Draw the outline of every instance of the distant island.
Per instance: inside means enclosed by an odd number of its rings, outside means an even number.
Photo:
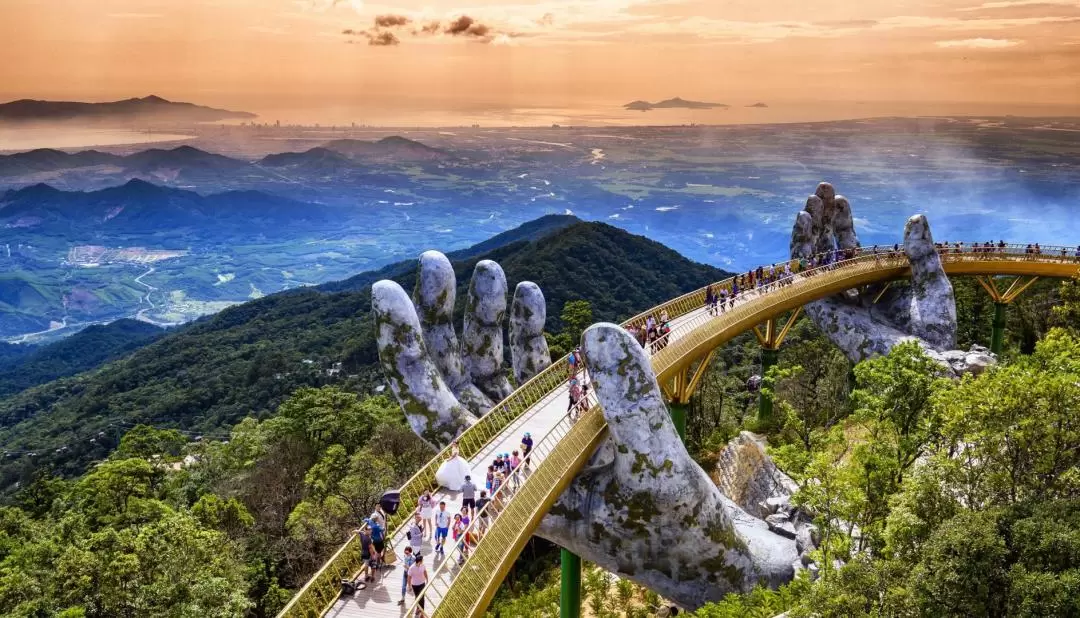
[[[634,101],[623,106],[626,110],[643,111],[648,111],[654,109],[703,109],[726,108],[731,107],[726,104],[685,100],[677,97],[654,103],[641,100]]]
[[[173,102],[154,95],[111,102],[96,103],[23,99],[0,104],[0,122],[34,122],[77,121],[106,122],[135,121],[160,121],[209,122],[230,119],[249,119],[257,117],[252,113],[219,109],[182,102]]]
[[[749,105],[745,106],[747,107],[752,108],[766,108],[769,106],[763,102],[759,102]]]

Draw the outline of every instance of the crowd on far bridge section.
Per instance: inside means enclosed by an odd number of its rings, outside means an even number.
[[[845,249],[837,248],[807,257],[794,258],[788,261],[758,267],[732,277],[722,282],[708,285],[705,289],[704,307],[709,315],[717,316],[734,307],[737,301],[751,292],[766,292],[791,284],[797,278],[831,270],[846,261],[867,255],[877,256],[894,256],[903,253],[903,247],[898,243],[891,246],[854,247]],[[640,320],[628,326],[627,330],[652,354],[667,347],[671,331],[670,318],[667,310],[662,310],[657,314],[650,313]],[[998,253],[1021,253],[1019,246],[1011,246],[1001,240],[967,244],[962,242],[950,243],[935,243],[939,253],[944,254],[970,253],[975,254]],[[1037,243],[1025,245],[1022,252],[1026,255],[1037,256],[1044,255],[1042,247]],[[1069,255],[1068,248],[1062,247],[1058,250],[1063,258]],[[1073,253],[1074,257],[1080,258],[1080,244]]]

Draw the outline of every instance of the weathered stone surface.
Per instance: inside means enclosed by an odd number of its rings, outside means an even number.
[[[790,498],[798,488],[795,482],[776,467],[767,454],[762,439],[749,432],[743,431],[721,451],[713,477],[716,485],[723,493],[751,515],[762,519],[776,512],[780,505],[787,505]]]
[[[456,277],[449,259],[442,253],[428,250],[419,257],[418,274],[413,294],[413,302],[420,319],[424,340],[431,358],[449,387],[459,401],[477,415],[483,415],[491,408],[492,402],[470,381],[460,354],[460,346],[452,323],[456,292]]]
[[[812,524],[801,528],[798,532],[796,538],[796,548],[800,555],[802,555],[817,548],[820,541],[820,534],[818,528]]]
[[[903,249],[913,267],[910,285],[895,285],[883,291],[881,286],[872,286],[863,296],[854,290],[809,304],[805,308],[808,315],[849,358],[856,362],[873,356],[885,354],[902,341],[916,340],[929,352],[942,352],[955,346],[956,336],[955,300],[951,284],[946,276],[925,216],[915,214],[905,225]],[[793,228],[790,248],[792,257],[809,257],[811,252],[822,253],[834,248],[847,249],[859,246],[850,204],[827,183],[821,183],[797,217]],[[967,372],[967,364],[944,361],[951,373]],[[972,357],[972,371],[982,370],[989,357]]]
[[[513,392],[502,367],[504,357],[503,340],[503,326],[507,307],[506,302],[507,284],[504,272],[498,264],[489,260],[481,260],[475,267],[468,291],[462,337],[463,358],[466,371],[475,385],[493,401],[499,402]]]
[[[372,305],[376,328],[376,335],[381,365],[392,391],[400,404],[413,431],[433,445],[445,445],[476,420],[457,400],[441,376],[438,368],[430,358],[421,331],[419,319],[407,294],[397,283],[383,280],[372,285]]]
[[[904,248],[912,268],[909,320],[906,325],[909,332],[927,342],[932,349],[945,350],[955,347],[957,323],[953,288],[945,273],[925,216],[920,214],[910,217],[905,227],[904,238]]]
[[[550,352],[543,331],[546,321],[546,302],[540,287],[532,282],[521,282],[516,287],[511,307],[509,335],[514,377],[518,384],[523,384],[551,364]]]
[[[543,520],[539,534],[612,571],[640,583],[686,607],[695,607],[733,591],[747,591],[759,582],[776,585],[791,579],[797,555],[793,541],[769,531],[767,523],[745,512],[719,491],[704,471],[689,456],[675,430],[645,352],[624,329],[611,323],[591,326],[583,336],[583,352],[611,435]]]

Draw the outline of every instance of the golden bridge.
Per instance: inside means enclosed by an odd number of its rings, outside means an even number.
[[[517,389],[459,437],[457,445],[478,479],[485,478],[487,465],[496,453],[515,451],[525,430],[537,437],[529,468],[520,465],[493,497],[491,523],[462,565],[451,555],[429,568],[430,580],[422,595],[427,616],[459,618],[483,615],[510,568],[548,510],[589,459],[606,434],[606,421],[596,404],[574,420],[566,414],[569,365],[564,357]],[[809,269],[764,286],[741,292],[729,308],[715,316],[705,309],[705,287],[651,308],[623,323],[627,327],[642,326],[648,317],[667,313],[672,329],[663,348],[651,350],[651,361],[680,435],[685,434],[685,407],[709,365],[714,351],[736,336],[752,329],[762,347],[762,374],[775,361],[776,352],[803,305],[856,287],[908,278],[912,270],[903,251],[862,249],[852,258]],[[991,350],[1000,354],[1007,306],[1039,277],[1068,278],[1080,273],[1080,248],[1044,247],[1035,252],[1030,245],[985,246],[941,243],[938,250],[947,275],[976,277],[995,303]],[[380,582],[350,597],[341,595],[341,580],[355,576],[362,568],[358,538],[354,535],[335,553],[279,614],[279,618],[331,616],[340,617],[398,618],[412,615],[418,604],[411,596],[400,606],[401,565],[379,576]],[[405,529],[424,491],[445,502],[453,513],[461,509],[457,493],[443,492],[434,478],[436,469],[449,456],[446,449],[417,471],[400,490],[401,508],[387,522],[389,544],[400,549],[407,545]],[[563,549],[562,615],[577,617],[580,610],[580,559]],[[761,413],[768,414],[772,403],[763,394],[760,399]],[[732,278],[712,284],[714,290],[731,287]],[[425,544],[424,556],[433,555]]]

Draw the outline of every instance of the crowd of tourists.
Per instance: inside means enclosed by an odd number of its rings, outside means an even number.
[[[438,499],[428,490],[421,495],[405,534],[406,542],[400,557],[402,563],[401,596],[397,605],[405,606],[409,590],[418,599],[416,616],[423,616],[424,601],[423,590],[430,578],[423,552],[425,541],[430,547],[429,555],[437,563],[446,559],[448,550],[452,558],[456,555],[458,565],[463,564],[479,541],[489,529],[491,520],[498,516],[510,494],[518,488],[521,475],[513,473],[521,467],[523,473],[529,469],[534,443],[531,432],[524,432],[519,449],[506,453],[497,453],[488,468],[483,488],[479,488],[468,473],[449,490],[459,492],[461,508],[455,513],[446,499]],[[346,582],[354,590],[363,590],[399,558],[385,542],[386,519],[382,507],[377,507],[374,513],[363,521],[363,525],[355,532],[358,536],[364,569],[359,582]],[[461,457],[455,442],[450,448],[450,460]]]

